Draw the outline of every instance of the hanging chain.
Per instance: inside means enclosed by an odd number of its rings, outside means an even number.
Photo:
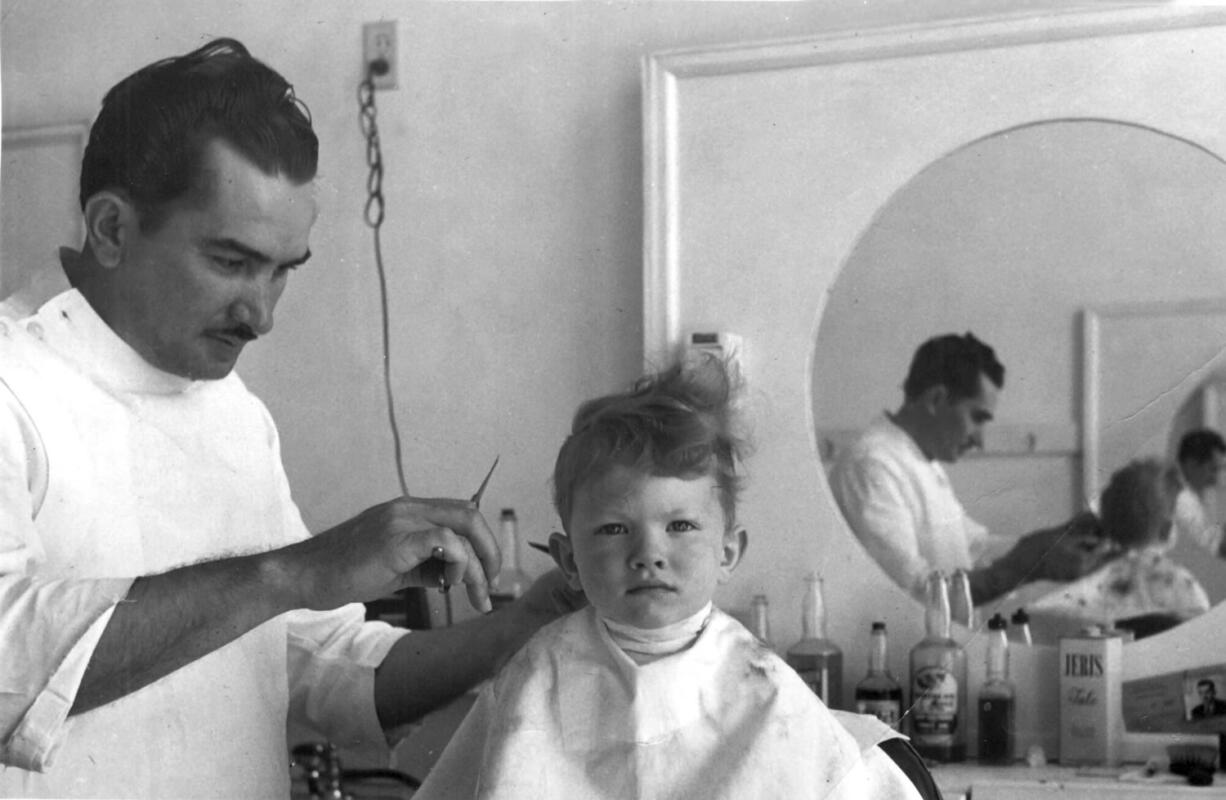
[[[373,228],[380,228],[384,218],[384,199],[382,191],[383,164],[377,122],[377,115],[373,74],[368,74],[365,80],[360,84],[358,94],[361,127],[366,141],[366,160],[370,170],[367,179],[367,190],[368,196],[364,213],[366,224]]]

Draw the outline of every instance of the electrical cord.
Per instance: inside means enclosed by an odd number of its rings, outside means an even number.
[[[391,380],[389,319],[386,274],[382,256],[381,229],[385,215],[385,203],[382,190],[383,162],[377,123],[374,77],[387,72],[388,64],[380,59],[370,62],[365,79],[358,86],[359,119],[366,146],[366,159],[369,170],[367,181],[367,199],[364,209],[364,221],[373,231],[373,244],[379,288],[383,358],[383,378],[388,419],[393,442],[396,473],[402,495],[409,496],[404,470],[401,437],[395,411],[395,403]],[[450,594],[444,596],[446,626],[450,627],[455,619]],[[415,591],[420,605],[427,605],[423,589]]]
[[[371,62],[366,77],[359,86],[358,93],[360,123],[366,142],[366,159],[369,170],[367,181],[367,199],[364,211],[365,222],[373,230],[373,243],[379,287],[383,357],[383,378],[388,419],[392,434],[396,472],[402,494],[409,495],[404,472],[401,438],[395,412],[395,406],[391,380],[389,319],[386,278],[382,255],[381,230],[385,214],[385,205],[382,191],[383,163],[377,124],[377,112],[373,79],[379,72],[379,62]]]

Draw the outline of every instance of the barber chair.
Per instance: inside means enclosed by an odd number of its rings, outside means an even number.
[[[923,800],[943,800],[941,793],[923,759],[908,740],[899,738],[892,738],[879,743],[878,747],[887,754],[912,782]]]
[[[292,800],[356,800],[363,797],[396,798],[409,797],[412,791],[420,787],[420,781],[411,775],[392,769],[344,769],[334,744],[313,742],[296,745],[292,750],[291,768],[295,768],[296,787],[304,783],[306,795],[295,789]]]

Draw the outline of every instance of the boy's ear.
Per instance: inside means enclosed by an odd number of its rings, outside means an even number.
[[[574,557],[571,540],[566,534],[557,531],[550,533],[549,542],[550,555],[565,576],[569,587],[576,591],[583,591]]]
[[[739,526],[735,526],[726,532],[723,539],[720,582],[724,582],[730,578],[733,571],[743,557],[748,547],[748,534],[746,528]]]

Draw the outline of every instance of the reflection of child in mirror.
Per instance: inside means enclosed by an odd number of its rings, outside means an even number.
[[[1059,612],[1087,621],[1111,625],[1130,618],[1161,615],[1174,623],[1208,611],[1210,604],[1206,592],[1190,572],[1168,556],[1175,499],[1182,485],[1177,467],[1155,459],[1141,459],[1133,461],[1114,473],[1100,500],[1102,531],[1121,551],[1120,556],[1086,577],[1064,586],[1031,605],[1032,611]]]
[[[735,519],[742,441],[734,432],[733,389],[723,365],[713,359],[695,366],[678,367],[641,379],[632,390],[589,401],[580,407],[554,467],[554,502],[566,532],[551,536],[551,552],[573,587],[584,591],[591,605],[542,629],[484,690],[417,796],[460,798],[822,798],[917,797],[908,779],[875,744],[896,734],[869,716],[832,714],[783,661],[711,602],[717,586],[727,580],[746,550],[747,534]]]

